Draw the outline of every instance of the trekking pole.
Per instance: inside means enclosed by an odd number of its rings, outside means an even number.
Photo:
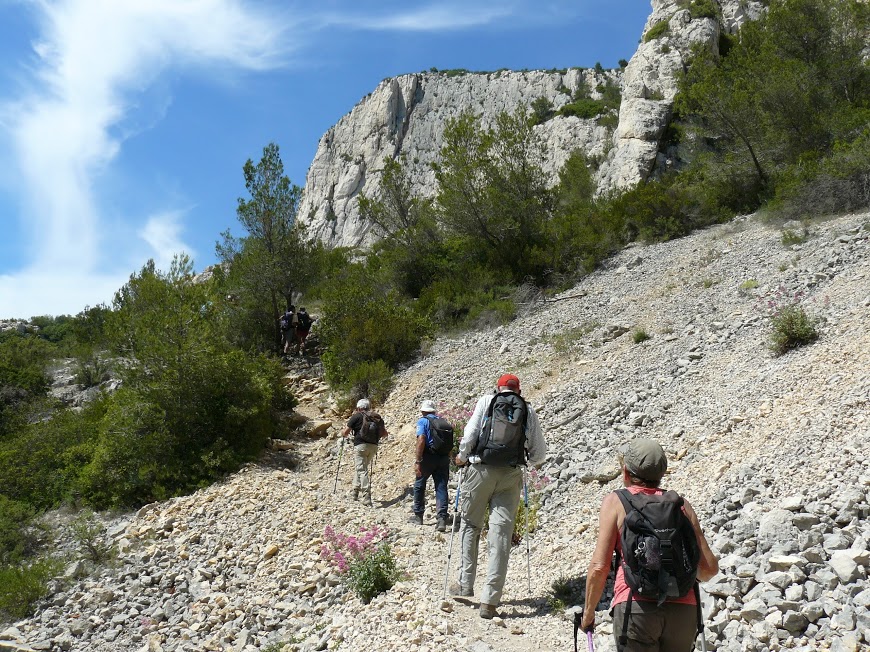
[[[446,565],[444,586],[442,599],[446,598],[448,581],[449,581],[449,574],[451,566],[452,549],[456,530],[455,521],[458,515],[458,509],[460,497],[462,482],[464,475],[464,467],[459,470],[459,478],[455,497],[454,512],[454,522],[451,526],[451,533],[450,542],[448,548],[448,555]]]
[[[339,473],[342,458],[343,450],[345,443],[346,438],[342,436],[342,439],[338,459],[338,463],[335,478],[333,490],[333,494],[336,492]]]
[[[369,471],[370,471],[369,478],[369,487],[371,492],[373,485],[374,469],[375,469],[378,452],[377,448],[374,456],[373,456]]]
[[[700,592],[700,584],[696,581],[694,586],[694,590],[697,606],[698,630],[701,640],[701,646],[702,652],[707,652],[706,639],[704,633],[704,625],[703,610]]]
[[[582,618],[582,610],[574,613],[574,651],[578,652],[578,630],[579,632]],[[587,639],[587,652],[594,652],[593,634],[592,630],[586,631]]]
[[[528,495],[527,472],[527,467],[523,465],[524,504],[525,502],[525,533],[527,557],[527,578],[528,590],[531,595],[530,553],[530,544],[529,539],[530,535],[529,526],[529,506]]]

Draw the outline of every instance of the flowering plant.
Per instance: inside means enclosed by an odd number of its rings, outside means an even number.
[[[374,525],[370,527],[362,526],[358,535],[351,535],[336,531],[329,525],[324,530],[324,542],[321,547],[321,558],[327,561],[344,577],[347,584],[360,598],[364,604],[369,603],[373,597],[391,588],[397,580],[399,576],[392,553],[386,538],[389,533],[387,529]]]
[[[759,302],[761,311],[769,318],[772,329],[770,345],[775,355],[782,355],[790,350],[812,343],[820,336],[816,326],[820,320],[809,316],[803,306],[805,296],[802,291],[797,291],[794,295],[790,295],[781,285],[774,293],[761,298]],[[825,306],[830,302],[829,297],[825,297]]]

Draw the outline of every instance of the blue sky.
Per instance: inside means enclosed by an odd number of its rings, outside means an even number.
[[[214,243],[227,227],[240,234],[235,215],[236,200],[246,194],[241,169],[247,158],[257,160],[268,141],[278,143],[289,179],[301,186],[321,135],[385,77],[435,68],[480,70],[615,66],[634,53],[651,4],[646,0],[468,0],[425,3],[388,0],[251,1],[241,0],[0,0],[0,305],[0,318],[77,313],[86,306],[104,302],[150,257],[164,270],[175,252],[187,251],[200,269],[215,262]]]

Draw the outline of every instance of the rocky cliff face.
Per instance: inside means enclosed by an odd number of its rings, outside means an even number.
[[[583,79],[591,89],[609,78],[620,84],[622,74],[614,72],[597,75],[591,70],[572,69],[562,72],[508,72],[452,74],[446,73],[427,73],[411,74],[385,80],[323,136],[307,176],[305,191],[299,214],[315,236],[333,246],[353,246],[366,241],[369,226],[360,221],[357,201],[360,193],[376,196],[384,158],[403,155],[411,175],[413,191],[430,197],[435,192],[435,177],[430,165],[437,160],[446,123],[466,111],[475,112],[487,126],[498,113],[515,111],[522,103],[528,106],[537,98],[544,97],[551,101],[556,109],[571,101],[571,96]],[[571,152],[578,147],[591,156],[604,157],[609,131],[592,121],[573,117],[556,117],[537,127],[547,147],[548,157],[545,168],[554,176]]]
[[[684,0],[652,0],[652,12],[642,35],[665,21],[668,25],[667,34],[640,44],[625,70],[596,75],[592,70],[473,73],[419,73],[386,79],[323,136],[308,173],[299,217],[313,235],[332,246],[352,246],[369,242],[369,227],[359,219],[358,195],[377,196],[383,158],[404,156],[413,180],[413,191],[431,197],[437,188],[430,164],[437,159],[446,122],[468,110],[480,115],[486,125],[501,111],[513,112],[521,104],[529,105],[537,98],[546,97],[557,109],[567,103],[582,80],[592,89],[609,78],[622,86],[623,101],[615,134],[592,120],[558,116],[536,127],[549,150],[546,168],[553,179],[571,151],[579,148],[590,157],[604,161],[597,175],[599,191],[630,187],[675,163],[666,153],[660,153],[660,140],[671,116],[677,76],[695,43],[715,49],[721,31],[734,32],[747,20],[758,17],[764,7],[757,0],[720,0],[722,20],[694,16]]]

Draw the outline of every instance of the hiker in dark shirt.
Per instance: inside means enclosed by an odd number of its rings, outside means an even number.
[[[297,321],[295,328],[295,341],[296,339],[295,349],[300,355],[304,355],[305,351],[305,343],[308,336],[314,320],[307,312],[305,307],[301,307],[296,314]]]
[[[294,330],[297,323],[297,317],[294,305],[289,305],[287,310],[278,320],[281,333],[283,355],[288,355],[289,349],[291,345],[291,339],[294,335]]]
[[[383,421],[379,415],[371,410],[371,405],[369,399],[360,399],[357,403],[355,412],[348,421],[340,436],[345,437],[353,432],[355,471],[351,496],[354,501],[360,500],[368,506],[372,506],[370,469],[380,441],[388,436]]]

